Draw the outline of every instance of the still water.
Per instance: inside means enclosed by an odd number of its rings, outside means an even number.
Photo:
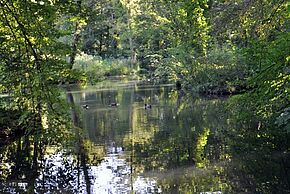
[[[90,187],[91,193],[129,193],[133,191],[137,193],[157,193],[166,192],[176,193],[180,189],[180,185],[185,186],[190,179],[196,178],[195,173],[205,177],[213,183],[199,188],[191,185],[191,191],[214,191],[218,194],[223,189],[222,180],[215,180],[214,174],[212,177],[204,174],[211,173],[216,169],[197,170],[196,168],[205,168],[211,162],[220,162],[221,157],[226,158],[226,146],[220,145],[215,136],[226,124],[226,118],[222,119],[224,111],[219,108],[224,103],[222,99],[209,100],[201,99],[186,98],[182,92],[178,91],[171,85],[160,85],[156,86],[146,85],[139,85],[134,82],[124,84],[118,83],[113,87],[90,88],[86,90],[73,92],[75,102],[82,107],[83,128],[86,129],[87,135],[92,144],[103,149],[103,158],[92,150],[90,158],[96,157],[101,161],[98,165],[90,167],[90,173],[94,179]],[[216,145],[208,145],[208,141],[215,143]]]
[[[234,138],[233,133],[241,137],[236,130],[243,126],[235,126],[226,107],[227,98],[203,98],[186,94],[181,91],[177,91],[173,85],[145,85],[136,81],[113,81],[82,89],[73,89],[68,92],[74,106],[71,109],[73,120],[79,127],[66,131],[60,131],[51,138],[56,140],[49,143],[45,141],[36,143],[35,139],[26,137],[1,148],[0,189],[1,193],[95,193],[99,194],[140,193],[241,193],[272,193],[272,191],[289,191],[288,175],[283,175],[289,166],[281,166],[280,158],[269,163],[259,156],[259,149],[246,147],[258,151],[249,153],[243,150],[247,143],[238,142],[238,148],[236,141],[244,139]],[[275,171],[270,173],[266,169],[275,166]]]

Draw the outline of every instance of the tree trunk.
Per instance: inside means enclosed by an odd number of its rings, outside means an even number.
[[[75,29],[73,34],[73,38],[71,48],[71,52],[69,60],[69,69],[72,69],[74,64],[77,53],[77,46],[80,40],[81,26],[79,21],[76,21],[75,25]],[[81,6],[82,2],[83,1],[79,0],[77,2],[77,16],[79,16],[81,12]]]

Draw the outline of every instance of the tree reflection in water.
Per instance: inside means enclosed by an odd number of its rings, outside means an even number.
[[[186,95],[180,91],[176,91],[170,86],[140,86],[134,82],[118,85],[116,82],[114,88],[89,88],[85,90],[71,90],[69,98],[74,126],[71,130],[58,131],[47,136],[38,134],[20,138],[16,141],[1,148],[1,179],[0,192],[5,193],[43,193],[47,192],[56,193],[200,193],[287,193],[289,189],[289,153],[284,151],[288,145],[286,141],[287,137],[277,137],[282,134],[272,134],[271,138],[260,132],[249,133],[252,123],[244,122],[244,125],[238,124],[226,108],[227,99],[216,98],[208,99]],[[144,109],[144,103],[152,104],[152,109]],[[119,103],[118,107],[107,106],[113,101]],[[88,109],[76,108],[88,104]],[[257,135],[264,137],[257,139]]]

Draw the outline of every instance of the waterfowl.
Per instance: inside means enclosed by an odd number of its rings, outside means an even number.
[[[150,104],[146,104],[145,102],[144,107],[146,109],[151,109],[152,107],[152,105]]]
[[[117,107],[119,104],[115,102],[113,103],[111,103],[110,106],[113,107]]]
[[[90,107],[86,104],[81,106],[85,109],[88,109]]]

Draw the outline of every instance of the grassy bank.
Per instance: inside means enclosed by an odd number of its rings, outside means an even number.
[[[130,59],[122,58],[112,58],[102,59],[101,57],[97,56],[88,55],[84,53],[82,53],[76,57],[76,60],[74,65],[74,69],[78,70],[86,75],[88,83],[93,84],[97,83],[96,82],[104,80],[106,77],[111,76],[128,76],[136,73],[136,70],[130,67]]]

